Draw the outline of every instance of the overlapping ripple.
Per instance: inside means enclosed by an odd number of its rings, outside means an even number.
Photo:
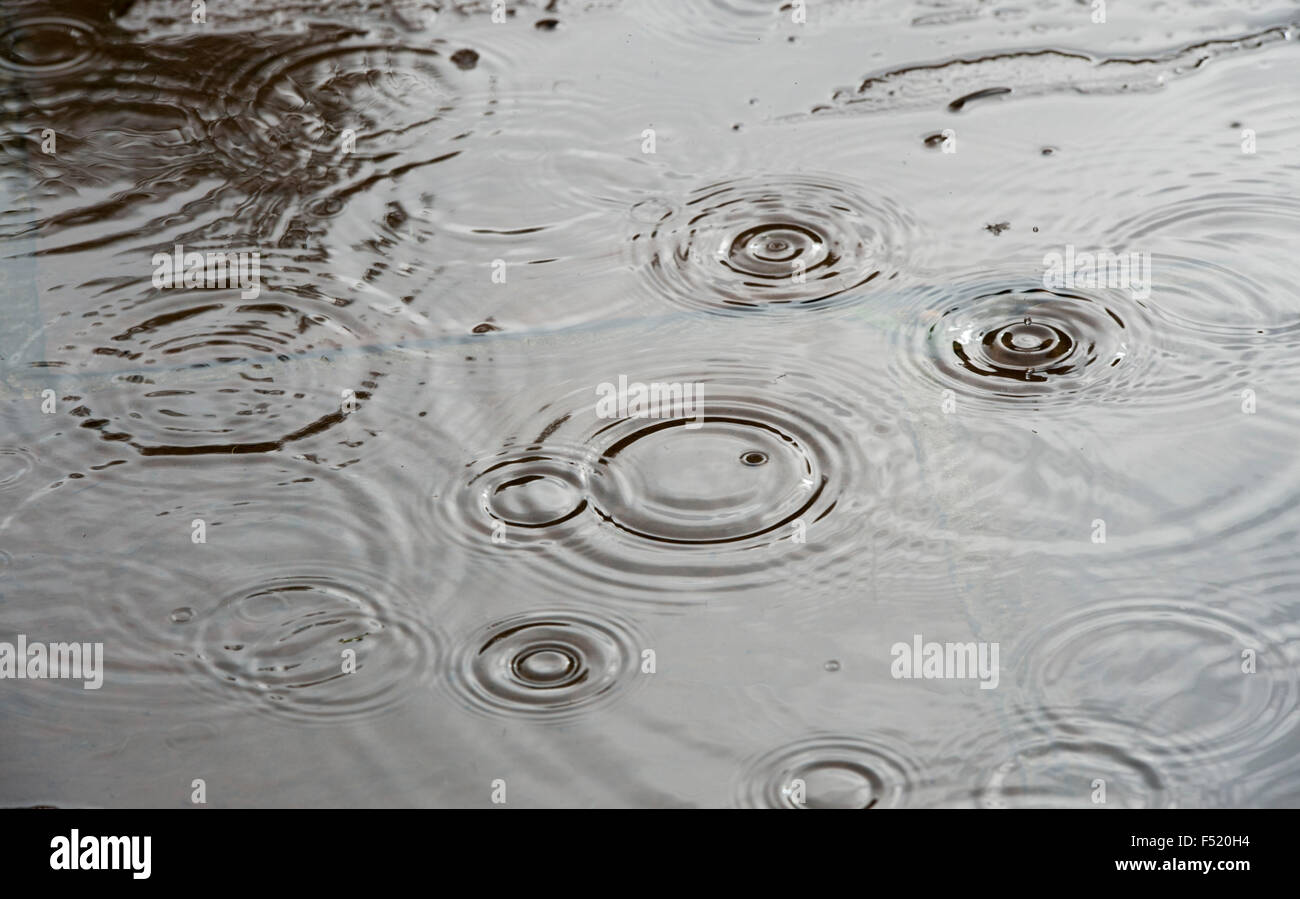
[[[103,317],[89,317],[59,355],[79,351],[65,371],[89,373],[108,385],[86,393],[69,412],[80,419],[80,426],[98,431],[107,440],[125,443],[144,455],[186,455],[269,452],[330,429],[344,421],[349,411],[369,399],[381,376],[357,350],[371,333],[362,316],[337,301],[273,294],[265,289],[257,299],[243,299],[237,291],[178,292],[128,308]]]
[[[507,425],[520,439],[470,464],[455,484],[437,488],[430,529],[456,538],[483,560],[504,561],[523,550],[526,563],[566,586],[614,598],[637,596],[656,603],[692,603],[784,579],[815,564],[814,581],[833,580],[863,541],[863,502],[886,475],[869,463],[860,436],[868,433],[872,452],[885,456],[885,443],[897,437],[888,424],[901,413],[886,396],[867,409],[859,401],[861,389],[829,354],[814,377],[800,360],[781,371],[729,357],[706,357],[696,363],[639,365],[641,381],[703,391],[702,406],[661,405],[652,416],[603,417],[594,383],[555,400],[525,423]]]
[[[1206,342],[1255,356],[1271,347],[1293,348],[1300,337],[1300,317],[1291,300],[1293,294],[1292,273],[1285,262],[1296,230],[1300,225],[1300,202],[1288,195],[1248,192],[1239,188],[1219,190],[1165,202],[1118,224],[1117,229],[1125,245],[1150,251],[1156,280],[1153,304],[1161,316],[1176,326],[1191,330]]]
[[[1102,36],[1069,0],[1022,9],[813,3],[806,28],[779,1],[697,0],[676,4],[528,0],[497,26],[489,2],[230,2],[194,28],[186,4],[117,4],[98,21],[7,11],[0,37],[5,256],[33,269],[12,345],[47,355],[6,375],[0,461],[0,639],[103,640],[106,683],[6,681],[2,714],[13,721],[14,782],[47,778],[57,805],[127,802],[114,784],[153,770],[153,749],[211,762],[233,796],[285,803],[346,770],[359,803],[474,797],[485,760],[549,786],[526,800],[688,803],[734,783],[732,802],[746,807],[875,808],[922,805],[1144,807],[1291,801],[1300,689],[1290,547],[1300,489],[1293,256],[1295,127],[1283,90],[1294,24],[1261,9],[1177,10],[1185,20],[1151,37],[1162,10],[1140,9]],[[893,690],[865,639],[957,615],[1016,651],[997,691]],[[255,300],[229,290],[120,294],[147,276],[150,252],[180,242],[262,250],[269,284]],[[1151,296],[1111,287],[1044,288],[1039,253],[1088,240],[1151,255]],[[593,387],[618,379],[703,387],[703,408],[605,415]],[[784,721],[733,768],[738,731],[808,708],[860,714],[857,723],[824,734]],[[430,767],[429,739],[477,716],[494,739],[522,724],[583,722],[489,745],[453,739]],[[644,633],[611,606],[664,615],[664,673],[642,694]],[[287,782],[270,791],[239,760],[266,749]],[[1099,580],[1097,570],[1143,564],[1161,553],[1150,584]],[[919,141],[956,121],[960,153],[938,154]],[[387,714],[443,688],[460,707]],[[380,718],[384,726],[339,729],[326,741],[306,726]],[[672,779],[701,750],[728,767]],[[1277,581],[1215,586],[1249,568]],[[58,414],[37,411],[45,384],[58,388]],[[1240,152],[1242,128],[1258,129],[1259,153]],[[658,153],[636,150],[645,127],[657,130]],[[58,153],[37,149],[43,128],[58,133]]]
[[[587,510],[585,461],[580,453],[567,453],[560,447],[539,447],[531,451],[511,452],[491,456],[477,465],[456,495],[452,509],[458,516],[454,535],[476,547],[495,541],[516,544],[560,539],[575,529],[567,526]]]
[[[1050,724],[1023,709],[1013,710],[1006,724],[975,735],[965,734],[941,753],[938,761],[937,788],[927,803],[933,807],[1002,808],[1168,808],[1199,805],[1214,785],[1190,782],[1187,770],[1170,766],[1160,753],[1168,744],[1159,732],[1112,718],[1096,719],[1076,709],[1055,709]]]
[[[401,46],[370,40],[349,29],[335,29],[293,46],[280,45],[243,63],[223,90],[221,116],[211,118],[207,135],[239,172],[290,181],[306,188],[319,179],[337,180],[336,168],[355,173],[361,163],[375,163],[390,158],[454,109],[461,82],[487,79],[480,71],[466,71],[449,59],[454,49],[443,45]],[[409,161],[410,168],[432,161],[433,155]]]

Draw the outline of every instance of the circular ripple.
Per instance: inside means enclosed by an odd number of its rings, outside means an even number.
[[[1293,303],[1293,275],[1289,263],[1294,234],[1300,225],[1300,202],[1291,196],[1225,191],[1177,200],[1148,210],[1116,227],[1128,246],[1150,252],[1153,277],[1152,307],[1172,324],[1219,344],[1244,342],[1251,348],[1274,349],[1290,360],[1300,329],[1300,318]]]
[[[1034,723],[1031,716],[1019,713],[1007,726],[971,738],[968,733],[942,755],[957,761],[951,774],[945,776],[934,805],[944,807],[1014,808],[1175,808],[1186,796],[1186,789],[1161,762],[1158,753],[1161,742],[1144,730],[1118,721],[1093,719],[1074,710],[1055,709],[1050,724]]]
[[[0,492],[15,486],[35,468],[36,460],[32,453],[22,447],[12,447],[0,446]]]
[[[342,159],[373,159],[406,133],[440,120],[455,106],[448,78],[453,72],[463,79],[472,73],[461,73],[437,48],[344,42],[347,31],[298,47],[278,48],[274,55],[262,55],[241,68],[229,86],[221,108],[224,115],[209,124],[209,138],[241,172],[292,179],[306,185],[330,172]]]
[[[690,308],[734,314],[770,309],[834,306],[852,302],[866,291],[899,275],[911,225],[888,200],[867,200],[855,186],[828,176],[766,176],[718,182],[696,190],[672,214],[662,215],[654,224],[634,234],[631,241],[636,263],[656,296],[665,296]],[[643,219],[656,212],[643,202],[634,208],[633,217]]]
[[[857,405],[863,386],[844,376],[853,363],[829,351],[821,357],[817,375],[794,367],[786,372],[724,357],[676,369],[664,366],[630,380],[691,387],[690,397],[704,396],[702,408],[662,407],[663,418],[605,418],[592,387],[607,374],[553,402],[523,425],[508,422],[514,433],[532,437],[528,443],[471,467],[462,481],[434,486],[430,533],[449,534],[494,563],[544,566],[529,570],[554,579],[557,592],[668,604],[693,604],[802,576],[820,587],[842,575],[872,535],[863,525],[877,520],[881,507],[865,505],[880,490],[885,468],[866,464],[864,444],[884,460],[891,419],[902,414],[893,395],[874,397],[871,411]],[[499,501],[498,485],[509,485],[528,501],[509,508]]]
[[[522,614],[490,624],[471,637],[454,659],[451,683],[472,709],[493,714],[553,720],[568,720],[612,700],[639,680],[639,661],[643,643],[625,622],[610,618],[595,618],[580,612],[562,610]]]
[[[65,228],[76,230],[93,221],[124,222],[152,202],[176,201],[168,218],[177,227],[199,227],[194,220],[218,216],[226,204],[212,184],[211,158],[199,144],[202,132],[201,111],[212,103],[211,90],[205,90],[203,71],[208,65],[201,52],[181,54],[135,43],[117,29],[62,19],[38,19],[20,23],[0,36],[0,75],[21,88],[6,90],[3,107],[15,130],[51,140],[50,152],[26,153],[24,163],[34,200],[8,214],[3,229],[7,234],[40,232],[59,245]],[[182,199],[202,181],[211,203],[188,204]],[[98,246],[126,237],[111,227],[94,240]],[[132,185],[125,193],[112,188],[118,183]]]
[[[543,528],[554,527],[580,513],[585,506],[577,487],[561,476],[536,470],[529,470],[495,484],[485,495],[484,513],[506,525],[521,528]]]
[[[217,687],[219,695],[249,703],[259,710],[305,722],[319,722],[368,717],[392,708],[427,676],[437,652],[435,638],[405,602],[386,595],[382,584],[345,582],[328,576],[280,576],[239,592],[183,624],[192,629],[191,656],[209,688]],[[345,671],[346,650],[354,650],[355,671]]]
[[[745,808],[836,809],[898,808],[905,805],[919,778],[920,769],[903,750],[887,743],[850,736],[822,735],[788,745],[759,757],[748,765],[739,782],[738,804]]]
[[[86,727],[88,721],[137,722],[141,728],[149,726],[149,714],[175,701],[177,685],[184,677],[183,660],[178,656],[164,617],[149,611],[180,596],[206,594],[209,584],[193,572],[161,566],[156,546],[146,553],[97,554],[92,552],[48,553],[16,549],[11,557],[0,551],[0,606],[4,609],[0,640],[12,644],[21,633],[29,643],[102,643],[99,688],[86,689],[81,678],[5,681],[5,714],[30,719],[38,727]]]
[[[595,513],[634,538],[676,546],[711,547],[734,543],[761,544],[798,519],[815,520],[833,504],[823,496],[830,474],[822,470],[828,454],[815,434],[804,430],[796,420],[783,421],[777,410],[748,404],[736,397],[719,399],[721,413],[647,423],[637,420],[621,421],[594,435],[601,449],[590,482]]]
[[[1129,353],[1130,327],[1118,302],[1074,292],[1052,291],[1040,288],[1004,289],[967,296],[938,312],[926,331],[923,353],[942,383],[967,395],[983,399],[1066,399],[1107,377],[1124,364]]]
[[[80,368],[102,374],[108,388],[88,390],[83,403],[71,410],[83,427],[98,431],[107,440],[124,442],[146,456],[272,452],[336,426],[346,419],[349,399],[359,407],[377,385],[377,373],[365,371],[366,361],[354,352],[366,330],[338,305],[319,301],[310,305],[295,297],[268,295],[250,301],[219,290],[206,294],[173,295],[141,305],[142,317],[107,337],[103,327],[88,323],[77,337],[85,341],[88,357],[79,361]]]
[[[561,538],[572,531],[588,508],[585,486],[584,461],[582,455],[551,445],[539,445],[524,451],[500,453],[468,466],[471,473],[462,486],[447,493],[439,507],[445,518],[439,525],[463,543],[479,549],[504,542],[544,544]]]
[[[470,486],[477,494],[481,514],[508,527],[531,529],[555,528],[583,512],[587,504],[582,494],[581,471],[575,463],[556,456],[538,454],[521,456],[492,463],[485,471],[471,479]]]
[[[1032,637],[1024,653],[1022,681],[1040,694],[1044,705],[1087,709],[1099,716],[1135,717],[1171,736],[1201,764],[1260,753],[1293,732],[1299,681],[1285,649],[1266,639],[1260,630],[1236,614],[1224,596],[1214,600],[1155,597],[1101,603],[1066,615]],[[1243,672],[1246,650],[1253,652],[1255,673]]]
[[[1143,301],[1127,289],[1105,288],[1044,289],[1041,275],[956,277],[956,285],[927,286],[908,298],[909,316],[890,364],[899,378],[927,380],[938,393],[952,390],[957,408],[968,407],[968,400],[984,411],[1026,409],[1072,413],[1091,403],[1144,414],[1172,412],[1171,424],[1196,426],[1207,420],[1204,411],[1221,408],[1245,386],[1279,379],[1280,368],[1266,374],[1243,348],[1217,343],[1158,307],[1164,292],[1160,278],[1153,275],[1153,296]]]
[[[62,74],[83,66],[90,61],[96,51],[96,41],[90,26],[77,20],[53,17],[39,17],[21,21],[0,32],[0,66],[25,76]]]

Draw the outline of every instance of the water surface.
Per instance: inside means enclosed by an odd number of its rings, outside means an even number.
[[[1294,552],[1300,484],[1300,312],[1291,268],[1300,220],[1299,7],[1282,1],[1109,3],[1105,16],[1081,2],[650,0],[208,3],[200,22],[187,1],[13,2],[0,15],[0,640],[103,642],[103,688],[68,679],[0,681],[0,805],[189,806],[196,778],[214,806],[487,806],[504,781],[507,806],[1048,807],[1289,806],[1300,793],[1300,572]],[[999,646],[998,678],[895,678],[892,648],[915,639]],[[1048,285],[1046,257],[1104,250],[1141,257],[1149,279]],[[601,412],[601,384],[684,385],[703,398],[638,417]],[[185,283],[186,253],[258,254],[255,282]],[[180,284],[158,286],[158,265],[180,245]]]

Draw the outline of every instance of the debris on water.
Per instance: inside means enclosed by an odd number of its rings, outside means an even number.
[[[976,100],[984,99],[989,97],[1007,94],[1012,92],[1011,88],[1001,87],[997,87],[977,91],[951,101],[948,105],[949,111],[958,112],[962,110],[967,104]]]
[[[1159,90],[1171,79],[1201,71],[1207,62],[1290,40],[1293,23],[1284,23],[1239,36],[1200,41],[1143,57],[1122,55],[1098,56],[1073,50],[1056,49],[1022,50],[950,58],[940,63],[912,64],[865,77],[857,87],[835,91],[830,106],[820,105],[809,112],[879,112],[939,104],[964,88],[978,86],[946,104],[954,113],[973,100],[1014,93],[1018,99],[1062,92],[1101,94]]]
[[[466,48],[455,52],[450,58],[455,65],[462,70],[469,70],[474,69],[477,64],[480,55],[474,50]]]

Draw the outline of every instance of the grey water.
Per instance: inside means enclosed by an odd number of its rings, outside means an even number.
[[[1283,0],[1029,0],[393,0],[383,1],[6,0],[0,32],[0,806],[149,807],[1292,807],[1300,804],[1300,303],[1291,266],[1300,229],[1300,4]]]

